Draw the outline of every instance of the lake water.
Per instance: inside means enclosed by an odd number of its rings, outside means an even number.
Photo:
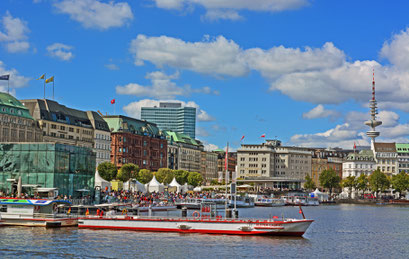
[[[165,233],[101,230],[94,230],[71,228],[54,229],[15,227],[0,227],[0,258],[112,258],[255,258],[405,258],[409,258],[409,207],[389,206],[373,206],[349,205],[345,204],[303,208],[306,217],[316,220],[302,238],[286,237],[255,237],[220,235]],[[240,217],[262,218],[273,216],[280,216],[301,218],[297,207],[257,208],[240,209]]]

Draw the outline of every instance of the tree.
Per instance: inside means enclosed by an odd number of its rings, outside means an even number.
[[[173,170],[166,168],[161,168],[156,172],[155,176],[158,181],[164,184],[168,184],[173,180],[174,176]]]
[[[118,179],[124,182],[125,182],[132,178],[137,178],[139,170],[139,168],[137,165],[130,163],[126,163],[128,164],[124,164],[120,169],[118,173],[117,178]]]
[[[210,181],[212,182],[210,183],[212,186],[221,184],[217,181],[219,180],[214,179]]]
[[[340,184],[341,179],[340,178],[332,168],[330,168],[326,170],[323,170],[319,177],[320,185],[324,187],[324,188],[328,188],[330,193],[330,197],[331,197],[333,188],[337,188],[341,185]]]
[[[200,173],[194,172],[189,172],[187,179],[188,177],[188,184],[193,186],[195,187],[199,185],[203,182],[203,177]]]
[[[356,177],[351,175],[342,180],[341,184],[343,188],[348,188],[348,196],[351,197],[352,189],[355,188],[356,188],[357,184]]]
[[[317,187],[316,186],[310,175],[306,175],[305,180],[307,181],[304,184],[304,188],[307,190],[313,190]]]
[[[153,173],[146,169],[141,169],[138,174],[138,178],[137,178],[139,182],[142,182],[140,183],[145,184],[151,181],[153,177]]]
[[[182,170],[174,170],[174,175],[176,179],[179,184],[184,185],[187,181],[188,183],[188,181],[187,177],[188,179],[189,172]]]
[[[356,187],[358,190],[362,190],[364,193],[368,188],[369,182],[368,178],[366,174],[362,174],[357,178],[356,179]]]
[[[409,175],[405,172],[403,171],[396,175],[393,175],[392,178],[391,182],[392,186],[395,190],[399,192],[400,196],[401,196],[403,191],[407,191],[409,188]]]
[[[387,176],[378,169],[377,168],[369,177],[369,185],[371,190],[376,193],[377,198],[378,196],[378,192],[382,192],[386,190],[390,185],[390,181],[389,181]]]
[[[110,181],[116,178],[117,174],[117,169],[115,165],[109,162],[102,162],[102,163],[98,165],[97,169],[99,174],[104,180],[109,181]]]

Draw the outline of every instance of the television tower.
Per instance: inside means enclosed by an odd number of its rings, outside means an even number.
[[[373,71],[372,91],[372,98],[370,101],[370,106],[369,104],[370,110],[371,119],[367,121],[364,123],[372,129],[368,131],[367,130],[366,135],[371,138],[371,150],[375,150],[374,146],[375,140],[375,138],[379,136],[381,132],[376,131],[375,128],[383,123],[380,121],[376,120],[376,116],[378,113],[377,106],[377,102],[375,98],[375,86],[374,73]]]

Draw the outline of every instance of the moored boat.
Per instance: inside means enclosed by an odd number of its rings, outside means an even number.
[[[108,213],[104,216],[90,216],[79,218],[79,228],[104,229],[129,230],[140,231],[165,232],[196,233],[217,234],[249,235],[298,236],[302,236],[306,231],[313,221],[308,219],[280,219],[276,218],[268,219],[237,219],[223,218],[215,213],[216,206],[207,206],[202,204],[201,210],[202,214],[197,211],[194,212],[194,217],[155,217],[139,216],[115,215]]]
[[[71,202],[63,200],[30,199],[8,198],[0,198],[0,216],[3,221],[3,226],[27,226],[31,227],[35,226],[44,227],[61,227],[74,226],[78,225],[78,219],[76,216],[65,213],[59,213],[59,206],[63,205],[69,206]]]

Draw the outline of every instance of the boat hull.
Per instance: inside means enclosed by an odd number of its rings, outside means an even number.
[[[3,226],[15,226],[36,227],[44,227],[51,228],[66,227],[70,227],[77,226],[78,224],[78,219],[76,218],[4,218],[3,216]]]
[[[249,235],[287,236],[302,236],[314,220],[269,221],[230,220],[199,219],[173,218],[143,218],[135,217],[113,218],[99,218],[87,217],[79,219],[79,228],[104,229],[129,230],[140,231],[163,232],[195,233],[214,234]]]

